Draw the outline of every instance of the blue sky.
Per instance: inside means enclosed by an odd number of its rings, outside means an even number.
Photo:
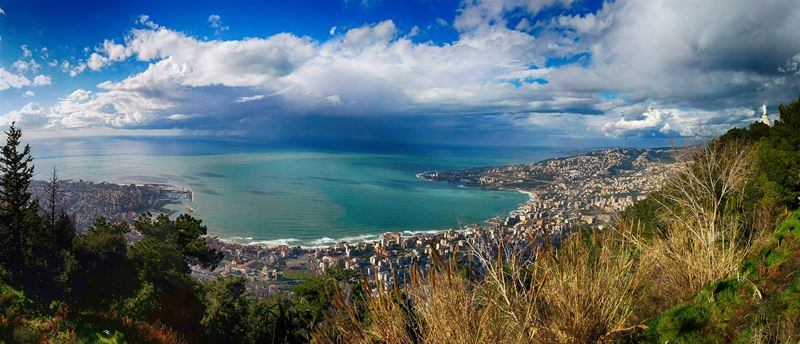
[[[152,135],[210,135],[251,137],[267,140],[352,140],[473,145],[612,144],[632,141],[657,144],[676,138],[686,139],[717,134],[730,127],[745,125],[758,116],[754,111],[764,102],[773,113],[778,102],[794,99],[800,90],[800,6],[790,1],[746,2],[656,2],[555,0],[439,1],[192,1],[91,1],[81,2],[0,0],[0,123],[18,122],[33,136]]]

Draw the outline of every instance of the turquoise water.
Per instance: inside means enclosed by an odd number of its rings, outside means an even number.
[[[478,223],[490,217],[508,212],[527,200],[527,196],[517,192],[468,189],[445,183],[435,183],[418,180],[414,175],[429,170],[500,164],[511,160],[470,156],[459,157],[418,154],[385,154],[350,152],[280,151],[265,151],[257,149],[231,149],[235,153],[221,153],[202,145],[175,149],[175,145],[192,145],[191,142],[150,142],[114,140],[49,143],[33,144],[38,177],[43,179],[48,171],[57,166],[60,178],[125,183],[167,183],[189,187],[194,191],[193,215],[202,219],[211,233],[240,242],[281,243],[308,245],[324,245],[340,240],[367,240],[386,231],[418,231],[454,228],[460,223]],[[541,158],[552,153],[540,152]]]

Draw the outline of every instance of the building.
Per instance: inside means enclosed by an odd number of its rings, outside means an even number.
[[[766,104],[762,104],[761,109],[761,115],[760,122],[769,126],[771,126],[771,122],[769,118],[767,113]]]

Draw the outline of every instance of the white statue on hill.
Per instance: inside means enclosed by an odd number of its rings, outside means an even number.
[[[771,123],[769,118],[767,112],[766,104],[762,104],[760,109],[761,115],[760,122],[766,124],[766,125],[771,126]]]

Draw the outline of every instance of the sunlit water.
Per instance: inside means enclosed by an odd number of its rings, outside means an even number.
[[[446,183],[435,183],[419,180],[415,175],[423,171],[499,164],[522,160],[531,161],[558,155],[547,149],[534,149],[515,157],[498,157],[491,150],[483,151],[482,156],[468,156],[448,153],[436,154],[402,152],[390,154],[371,153],[270,150],[255,144],[208,140],[164,139],[105,139],[31,141],[38,176],[41,180],[55,166],[61,178],[124,183],[167,183],[189,187],[195,194],[190,206],[195,210],[192,214],[202,219],[211,233],[240,242],[283,243],[315,246],[329,244],[338,240],[366,240],[387,231],[418,231],[454,228],[460,223],[478,223],[488,218],[511,211],[527,200],[527,196],[516,192],[469,189]]]

